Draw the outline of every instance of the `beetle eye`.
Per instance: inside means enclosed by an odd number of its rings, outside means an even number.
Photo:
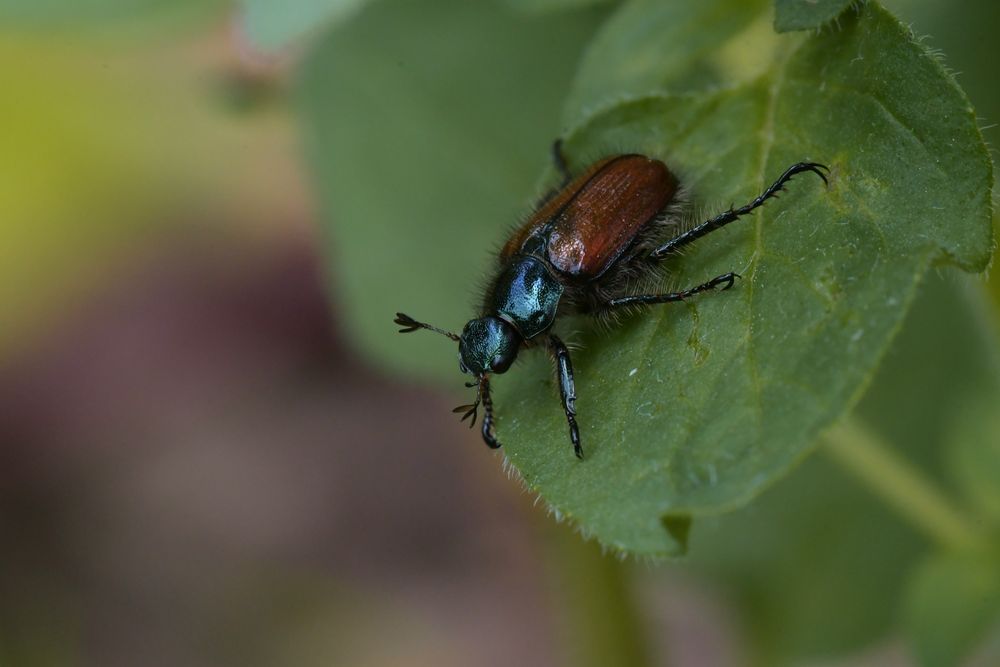
[[[496,373],[504,373],[509,369],[513,362],[516,355],[516,349],[514,350],[503,350],[499,352],[492,358],[490,366],[492,371]]]

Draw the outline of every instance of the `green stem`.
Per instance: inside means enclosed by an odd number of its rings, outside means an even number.
[[[564,524],[556,525],[545,516],[551,577],[556,586],[556,601],[561,608],[562,632],[568,665],[583,667],[642,667],[651,663],[642,629],[643,623],[630,583],[629,566],[613,556],[603,554],[597,544],[585,540]]]
[[[916,467],[896,453],[861,421],[852,415],[830,429],[823,436],[828,446],[822,450],[835,461],[862,481],[904,518],[923,533],[946,548],[957,550],[975,549],[982,541],[977,529],[931,480]]]

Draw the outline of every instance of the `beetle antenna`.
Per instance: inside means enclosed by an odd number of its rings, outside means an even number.
[[[459,342],[461,337],[453,333],[415,320],[409,316],[402,313],[397,312],[393,323],[401,326],[399,333],[407,333],[415,331],[419,329],[426,329],[443,335],[454,341]]]
[[[463,422],[471,417],[469,425],[470,430],[475,425],[478,415],[477,411],[481,400],[478,394],[474,404],[462,405],[454,408],[452,412],[455,413],[464,412],[463,416],[459,420]]]
[[[482,436],[488,447],[495,449],[501,446],[497,440],[494,433],[494,420],[492,407],[492,400],[490,394],[488,376],[484,374],[480,376],[479,385],[479,397],[484,407],[485,414],[482,423]]]

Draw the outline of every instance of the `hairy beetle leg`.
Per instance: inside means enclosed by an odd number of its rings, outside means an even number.
[[[501,445],[494,434],[494,423],[492,399],[490,393],[488,378],[485,375],[480,378],[479,384],[480,388],[480,399],[484,409],[484,416],[482,422],[481,433],[484,441],[489,448],[497,450]]]
[[[582,459],[583,455],[578,426],[575,418],[576,414],[575,402],[576,396],[573,370],[568,349],[562,341],[554,334],[549,334],[549,341],[550,350],[555,358],[561,399],[569,428],[570,438],[577,458]]]
[[[709,220],[702,223],[670,240],[652,252],[649,257],[659,259],[665,257],[680,248],[730,223],[760,207],[769,199],[776,196],[790,179],[797,174],[805,172],[811,172],[819,176],[825,184],[829,186],[829,181],[823,172],[830,169],[826,166],[818,163],[808,162],[801,162],[788,167],[782,175],[760,195],[748,204],[736,209],[731,208],[727,211]]]
[[[613,308],[634,305],[644,305],[682,301],[696,294],[714,289],[722,285],[721,292],[730,289],[740,275],[734,272],[728,272],[698,286],[682,291],[662,294],[625,296],[609,300],[603,305],[607,308]]]
[[[552,199],[572,181],[572,175],[569,169],[564,155],[562,149],[562,138],[555,140],[551,147],[551,153],[553,164],[561,179],[560,184],[556,187],[549,189],[540,197],[535,206],[537,210],[542,207]]]
[[[569,170],[562,148],[563,142],[561,138],[554,141],[551,150],[553,162],[555,167],[562,179],[560,189],[565,188],[572,180],[572,176]]]

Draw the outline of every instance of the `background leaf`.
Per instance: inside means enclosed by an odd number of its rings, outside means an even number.
[[[845,11],[856,0],[775,0],[776,11],[774,25],[777,32],[785,32],[818,28],[832,21]]]
[[[358,11],[369,0],[286,0],[282,2],[274,2],[270,0],[244,0],[244,10],[243,25],[247,35],[256,46],[266,50],[280,48],[305,35],[322,29],[348,18]]]
[[[225,4],[220,0],[5,0],[0,5],[0,24],[6,30],[21,28],[37,29],[70,28],[77,32],[80,28],[91,30],[99,29],[109,34],[109,28],[121,29],[125,23],[147,26],[160,25],[193,24],[198,20],[220,12]]]
[[[970,397],[950,435],[950,446],[947,451],[949,456],[945,462],[955,482],[971,506],[984,519],[994,525],[996,532],[1000,533],[1000,406],[1000,389],[989,391]]]
[[[610,4],[616,0],[503,0],[510,7],[518,11],[534,14],[555,11],[560,11],[583,8],[600,4]]]
[[[928,559],[916,570],[905,608],[904,623],[907,638],[921,665],[925,667],[948,667],[959,664],[971,651],[982,638],[987,629],[1000,623],[1000,570],[997,566],[997,554],[983,555],[939,555]]]
[[[772,65],[775,51],[782,42],[771,27],[770,0],[717,0],[695,3],[661,2],[657,0],[631,0],[620,7],[602,27],[586,50],[565,108],[568,121],[577,121],[611,104],[655,91],[663,93],[683,93],[712,90],[724,85],[732,85],[759,75]]]

